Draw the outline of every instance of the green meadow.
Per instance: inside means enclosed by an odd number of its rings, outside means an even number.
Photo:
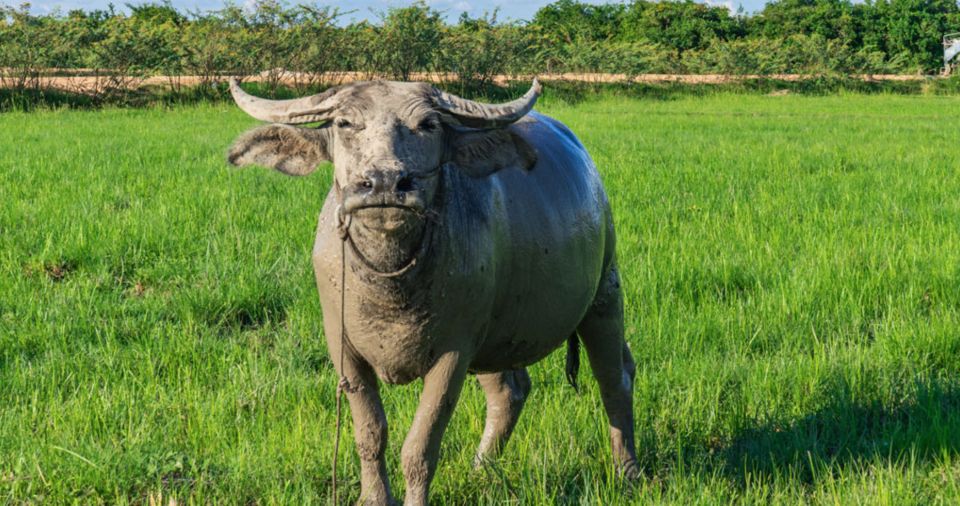
[[[549,88],[538,109],[567,123],[588,147],[602,174],[613,205],[627,308],[626,333],[638,365],[634,399],[643,481],[623,484],[614,474],[600,396],[584,359],[579,395],[564,380],[562,350],[530,369],[534,388],[509,447],[498,464],[476,472],[469,466],[483,427],[484,399],[477,382],[469,380],[446,435],[431,498],[437,504],[712,504],[723,503],[934,504],[960,501],[960,97],[837,94],[819,97],[721,93],[653,100],[603,95],[574,105],[551,99]],[[228,169],[223,156],[232,139],[257,123],[228,103],[167,108],[13,112],[0,114],[0,504],[329,504],[336,377],[326,350],[310,258],[316,218],[332,180],[329,166],[299,180],[264,170]],[[403,495],[399,450],[413,416],[420,386],[416,384],[383,388],[390,429],[389,465],[394,492]],[[358,467],[348,415],[340,457],[340,489],[353,501],[359,492]]]

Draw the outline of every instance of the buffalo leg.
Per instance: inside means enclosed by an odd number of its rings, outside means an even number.
[[[342,371],[338,360],[334,360],[338,372],[348,381],[345,390],[353,421],[356,449],[360,459],[361,469],[361,493],[358,503],[366,505],[385,505],[394,503],[386,470],[385,451],[387,443],[387,421],[378,389],[377,379],[371,367],[363,361],[349,353],[345,353]],[[340,343],[333,339],[327,339],[333,357],[339,357],[339,349]]]
[[[578,332],[586,349],[593,372],[598,382],[603,404],[609,420],[610,432],[614,461],[619,472],[626,477],[635,478],[640,475],[635,451],[632,391],[635,372],[635,364],[624,338],[623,301],[617,268],[613,265],[603,279],[593,303],[578,327]]]
[[[467,366],[466,362],[457,352],[450,352],[441,356],[424,378],[423,392],[410,430],[404,442],[401,454],[406,490],[404,504],[410,506],[427,504],[429,486],[437,465],[442,437],[456,404],[465,379]]]
[[[506,444],[518,420],[531,386],[531,382],[526,369],[521,369],[485,374],[478,374],[477,378],[486,395],[486,418],[484,432],[474,462],[474,466],[479,466],[488,460],[494,459],[502,450]]]

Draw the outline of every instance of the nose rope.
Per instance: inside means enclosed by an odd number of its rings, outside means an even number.
[[[352,215],[344,213],[341,204],[335,209],[338,235],[341,241],[340,298],[340,318],[339,333],[340,340],[339,363],[339,378],[336,390],[336,408],[335,435],[332,462],[332,498],[334,506],[339,503],[337,490],[338,460],[342,423],[342,399],[344,391],[350,393],[354,391],[344,373],[344,358],[347,335],[345,324],[345,297],[346,245],[349,244],[354,255],[369,269],[376,275],[387,278],[399,276],[410,270],[416,264],[417,258],[425,249],[428,240],[429,226],[421,241],[420,249],[405,266],[398,270],[390,272],[379,271],[360,253],[350,235],[349,230],[352,220]],[[336,186],[339,194],[339,185]]]
[[[346,245],[349,244],[352,252],[366,268],[379,277],[390,278],[402,275],[414,267],[419,256],[424,253],[429,242],[432,227],[428,225],[422,236],[419,249],[404,266],[397,270],[387,272],[381,271],[371,264],[368,259],[359,252],[349,232],[353,216],[349,213],[344,213],[342,204],[338,204],[335,210],[338,236],[341,241],[340,290],[340,317],[339,336],[340,340],[339,363],[339,376],[336,392],[335,435],[332,462],[332,500],[334,505],[338,505],[338,459],[342,425],[342,398],[344,392],[350,393],[355,392],[344,373],[344,360],[347,335],[345,324],[345,297]],[[335,178],[333,185],[339,201],[343,201],[341,187]],[[439,167],[424,176],[431,177],[439,174],[441,166]]]
[[[352,222],[352,214],[347,214],[343,212],[342,206],[338,206],[336,210],[338,226],[338,233],[342,242],[349,245],[353,256],[357,258],[365,268],[375,275],[382,278],[392,278],[400,276],[412,269],[417,263],[418,257],[425,251],[429,241],[429,236],[431,227],[427,226],[421,239],[419,248],[401,268],[391,271],[384,271],[380,270],[369,261],[358,249],[350,233],[349,228]]]
[[[431,227],[427,227],[427,230],[423,232],[420,248],[401,268],[391,271],[383,271],[379,270],[360,252],[348,231],[347,230],[343,242],[349,244],[352,254],[363,264],[365,268],[378,277],[385,278],[394,278],[403,275],[416,266],[418,257],[426,248],[428,241],[427,236]]]
[[[337,228],[341,241],[349,245],[351,252],[369,272],[380,278],[393,278],[403,275],[417,265],[418,258],[425,253],[431,239],[432,227],[428,225],[423,233],[418,249],[401,268],[391,271],[384,271],[379,269],[374,265],[360,252],[353,239],[350,230],[353,215],[344,211],[343,205],[339,204],[336,209]],[[442,164],[424,175],[420,177],[434,177],[440,175]],[[334,185],[339,200],[343,203],[342,189],[335,180]]]
[[[340,324],[339,328],[340,340],[339,363],[339,378],[336,390],[336,409],[335,436],[332,463],[332,499],[335,506],[339,503],[337,491],[337,479],[338,459],[342,421],[342,402],[343,392],[349,389],[349,383],[343,371],[344,357],[344,350],[346,338],[345,319],[345,245],[349,223],[342,220],[341,208],[338,204],[336,211],[338,223],[337,227],[341,241],[341,264],[340,289],[341,293],[340,308]],[[336,186],[339,194],[339,185]]]

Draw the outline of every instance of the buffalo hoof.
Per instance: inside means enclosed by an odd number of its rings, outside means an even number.
[[[361,497],[356,504],[358,506],[400,506],[401,502],[390,496],[384,497],[383,495],[378,497]]]
[[[643,472],[638,463],[634,460],[630,460],[618,466],[618,475],[623,479],[627,481],[635,481],[640,480],[643,476]]]
[[[481,470],[489,464],[493,462],[493,460],[487,457],[478,454],[474,458],[472,464],[473,470],[476,471]]]

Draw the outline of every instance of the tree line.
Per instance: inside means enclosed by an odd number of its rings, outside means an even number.
[[[775,0],[753,15],[687,0],[632,0],[617,4],[594,5],[572,0],[559,0],[540,9],[529,21],[501,21],[495,12],[478,17],[462,14],[456,23],[446,23],[442,13],[422,2],[381,12],[375,21],[342,23],[345,13],[317,2],[290,5],[280,0],[260,0],[244,7],[228,3],[218,10],[182,13],[166,1],[127,5],[127,10],[74,10],[43,15],[32,13],[28,4],[0,7],[0,78],[8,88],[39,88],[43,74],[81,72],[106,80],[105,90],[122,88],[126,82],[150,76],[169,76],[171,86],[178,86],[178,76],[196,76],[202,84],[218,82],[223,74],[263,73],[267,87],[275,87],[292,72],[295,87],[314,87],[342,72],[358,72],[369,78],[410,79],[415,72],[440,72],[465,89],[487,86],[498,75],[526,75],[549,72],[640,74],[653,73],[711,73],[727,75],[933,73],[941,68],[943,33],[960,30],[957,0],[868,0],[856,3],[849,0]]]

